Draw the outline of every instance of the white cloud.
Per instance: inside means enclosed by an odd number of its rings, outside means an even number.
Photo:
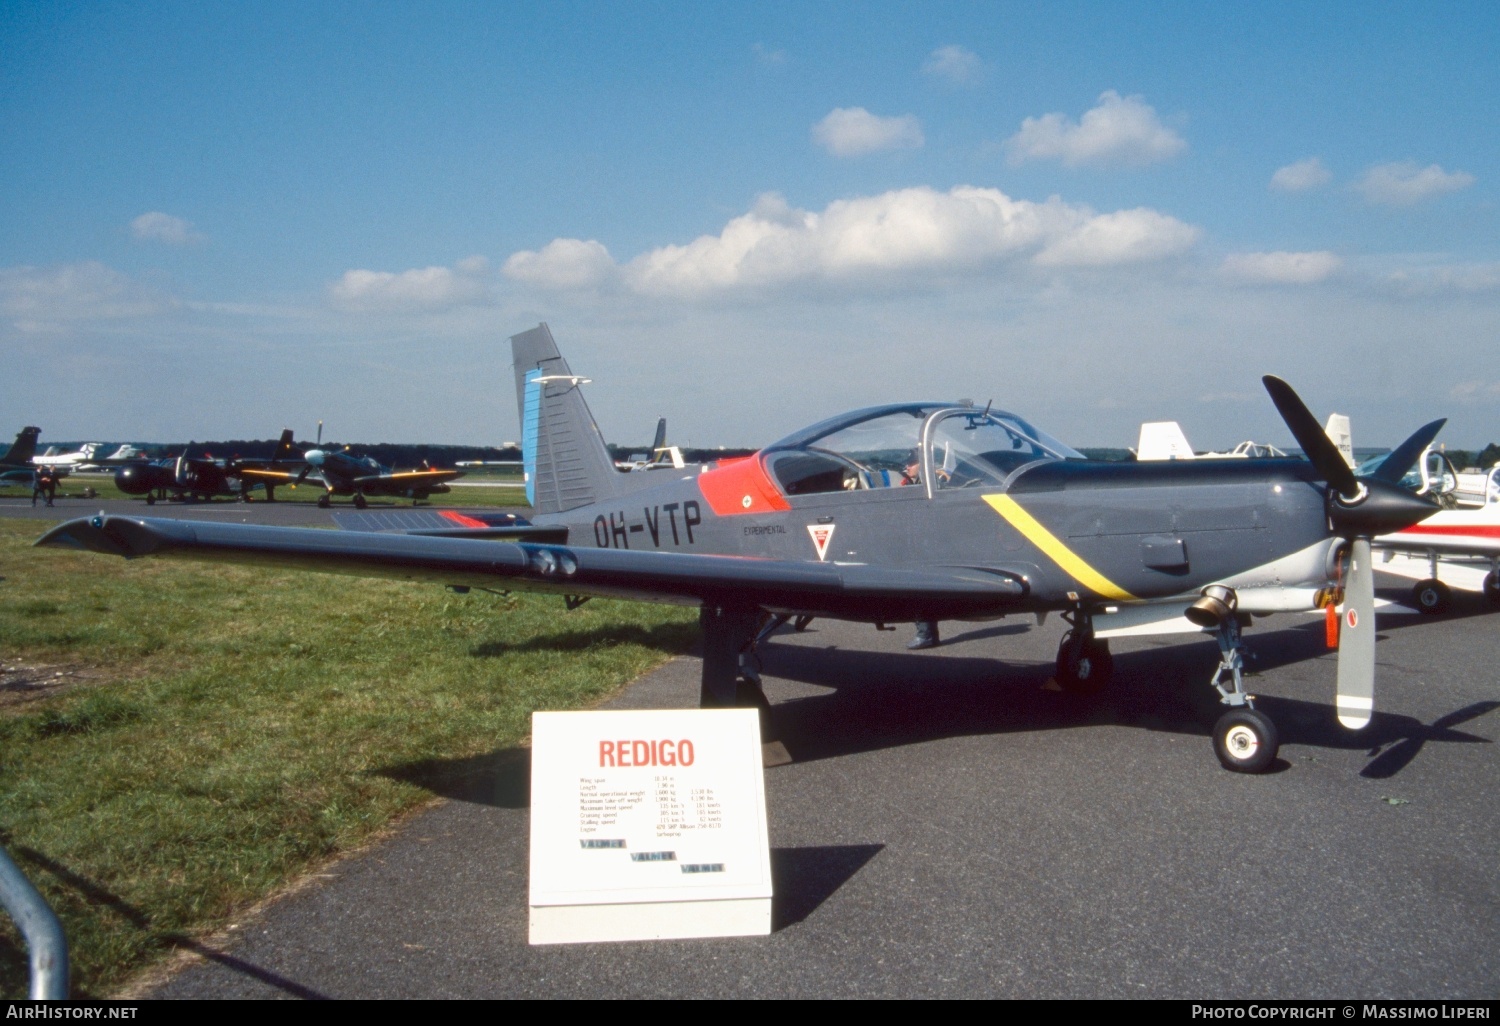
[[[1199,229],[1146,208],[1103,214],[1053,198],[1043,203],[1012,199],[996,189],[960,186],[946,192],[917,187],[833,202],[820,213],[794,208],[775,193],[762,196],[751,211],[730,220],[718,235],[706,235],[683,245],[668,245],[641,254],[617,269],[626,287],[640,294],[693,296],[738,289],[798,286],[811,282],[842,283],[887,282],[892,275],[982,273],[986,266],[1005,260],[1028,260],[1045,267],[1106,267],[1155,260],[1180,253],[1197,241]],[[539,252],[518,253],[506,263],[506,274],[542,284],[601,282],[616,270],[600,244],[559,238]]]
[[[1405,291],[1413,294],[1451,292],[1481,292],[1500,291],[1500,262],[1441,265],[1398,270],[1390,274],[1387,280]]]
[[[1280,191],[1297,192],[1312,190],[1328,183],[1333,177],[1318,157],[1312,157],[1279,168],[1273,175],[1270,182],[1271,187]]]
[[[979,80],[983,65],[977,54],[961,46],[955,45],[948,45],[934,49],[922,67],[923,72],[932,77],[942,79],[953,85],[970,85]]]
[[[835,156],[849,157],[887,150],[920,148],[925,142],[919,119],[912,115],[885,117],[875,115],[860,107],[850,108],[836,108],[811,128],[814,141]]]
[[[1323,281],[1340,269],[1343,263],[1341,258],[1329,251],[1291,252],[1268,252],[1232,254],[1226,257],[1221,267],[1222,274],[1231,279],[1254,284],[1311,284]]]
[[[547,289],[575,289],[595,287],[616,274],[617,268],[606,247],[597,241],[560,238],[549,243],[539,251],[520,251],[508,258],[502,268],[504,274],[512,279]]]
[[[1047,244],[1036,257],[1036,263],[1046,266],[1082,266],[1099,267],[1151,261],[1182,253],[1197,241],[1199,230],[1172,217],[1147,208],[1137,208],[1107,214],[1088,216],[1074,227]]]
[[[752,52],[757,61],[764,65],[784,65],[787,61],[787,52],[783,49],[769,49],[758,42],[752,45]]]
[[[139,284],[124,274],[95,261],[45,268],[22,266],[0,270],[0,308],[19,330],[30,332],[58,331],[65,322],[131,318],[156,314],[174,305],[174,301]]]
[[[458,261],[452,268],[435,266],[396,273],[356,269],[345,272],[341,279],[329,287],[330,299],[337,308],[353,312],[419,310],[431,310],[483,303],[487,299],[484,277],[489,264],[481,255]]]
[[[151,211],[143,214],[132,220],[130,225],[133,236],[139,240],[163,242],[174,245],[183,245],[205,241],[205,236],[194,231],[191,223],[184,219],[158,211]]]
[[[1500,382],[1488,382],[1477,380],[1471,380],[1454,385],[1449,392],[1451,398],[1461,403],[1494,402],[1500,399]]]
[[[1065,166],[1139,166],[1169,160],[1187,149],[1187,142],[1161,121],[1154,109],[1139,96],[1122,97],[1114,90],[1101,93],[1098,106],[1086,112],[1078,122],[1071,122],[1063,113],[1049,113],[1037,118],[1025,118],[1019,131],[1006,142],[1012,165],[1031,160],[1059,159]]]
[[[1415,162],[1406,161],[1373,166],[1355,186],[1370,203],[1401,206],[1410,205],[1430,197],[1459,191],[1473,184],[1475,177],[1463,172],[1447,173],[1436,163],[1421,169]]]

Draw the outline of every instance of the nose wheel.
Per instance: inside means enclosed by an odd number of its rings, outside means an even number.
[[[1238,614],[1232,611],[1221,619],[1215,633],[1222,659],[1210,683],[1219,692],[1221,702],[1231,708],[1218,719],[1213,731],[1214,751],[1225,769],[1242,773],[1261,773],[1270,768],[1279,752],[1279,737],[1273,721],[1263,713],[1253,708],[1254,697],[1245,693],[1243,677],[1243,651]]]
[[[1221,716],[1214,728],[1214,750],[1222,765],[1232,771],[1244,773],[1260,773],[1268,769],[1275,760],[1279,747],[1279,739],[1273,721],[1263,713],[1248,707],[1241,707],[1230,711]]]

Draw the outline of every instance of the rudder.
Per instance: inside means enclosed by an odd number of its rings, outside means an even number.
[[[558,350],[546,323],[511,338],[518,408],[520,415],[527,498],[537,513],[553,513],[597,502],[619,493],[618,472],[580,390],[582,379],[573,374]]]
[[[34,426],[26,426],[16,437],[15,441],[8,451],[0,459],[0,464],[20,466],[28,465],[36,453],[37,441],[41,428]]]

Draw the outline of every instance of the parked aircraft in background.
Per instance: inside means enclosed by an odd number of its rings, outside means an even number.
[[[305,466],[294,445],[292,431],[285,428],[270,459],[215,459],[209,454],[199,457],[181,456],[154,461],[131,460],[119,467],[115,474],[115,484],[128,495],[144,496],[148,505],[169,497],[202,501],[221,496],[235,496],[250,502],[250,490],[258,484],[246,476],[253,469],[280,468],[289,472]],[[274,501],[274,482],[266,485],[266,499]]]
[[[1481,505],[1450,504],[1422,522],[1375,538],[1376,548],[1384,553],[1388,565],[1398,554],[1426,560],[1428,576],[1417,581],[1412,590],[1412,603],[1423,613],[1442,613],[1451,606],[1451,588],[1439,579],[1439,563],[1487,561],[1491,567],[1481,583],[1481,591],[1492,604],[1500,604],[1500,466],[1486,473],[1476,490],[1484,497]],[[1429,490],[1442,479],[1436,475],[1424,475],[1425,486]],[[1454,495],[1454,483],[1450,479],[1446,498]],[[1444,456],[1442,464],[1451,470],[1451,465]],[[1406,567],[1387,567],[1401,573]]]
[[[160,555],[285,566],[467,586],[535,589],[571,596],[605,595],[699,606],[705,634],[701,697],[705,706],[761,703],[753,649],[771,630],[797,616],[884,623],[1058,612],[1071,626],[1058,649],[1055,678],[1062,688],[1094,692],[1110,678],[1113,665],[1107,642],[1095,636],[1094,618],[1110,606],[1154,604],[1179,610],[1217,635],[1222,659],[1210,682],[1228,709],[1213,728],[1214,749],[1224,767],[1249,773],[1268,769],[1279,747],[1275,726],[1244,689],[1240,628],[1246,614],[1314,608],[1326,601],[1340,551],[1348,550],[1336,704],[1339,722],[1357,730],[1373,712],[1375,621],[1370,539],[1418,523],[1436,508],[1393,483],[1441,428],[1438,420],[1417,431],[1375,475],[1358,479],[1291,388],[1275,377],[1263,379],[1274,403],[1310,459],[1094,463],[1013,413],[960,402],[910,402],[859,410],[817,424],[747,457],[665,474],[620,473],[614,465],[573,376],[545,324],[511,339],[534,522],[506,529],[507,540],[453,535],[341,532],[101,515],[60,525],[38,542],[126,556]]]
[[[0,471],[10,471],[17,470],[32,471],[33,467],[32,461],[35,455],[37,441],[41,428],[34,426],[27,426],[18,433],[14,442],[4,454],[0,456]]]
[[[1177,421],[1162,421],[1142,423],[1135,453],[1137,461],[1210,458],[1282,458],[1289,454],[1272,445],[1250,441],[1241,442],[1230,451],[1195,453]],[[1355,465],[1347,415],[1331,414],[1323,430],[1350,468]]]
[[[192,458],[183,456],[152,461],[132,461],[117,469],[114,476],[115,485],[127,495],[144,496],[148,505],[170,497],[205,501],[215,497],[239,495],[239,491],[223,462],[207,458]]]
[[[322,508],[329,508],[333,496],[352,496],[354,507],[366,509],[368,496],[388,496],[410,498],[416,501],[426,500],[430,495],[446,493],[450,490],[446,482],[463,476],[462,471],[425,468],[420,470],[396,471],[382,465],[371,457],[353,456],[346,450],[318,448],[309,449],[300,458],[303,465],[296,471],[285,467],[245,465],[237,470],[242,481],[264,485],[269,490],[280,484],[298,485],[306,481],[315,482],[325,490],[317,503]],[[321,446],[321,421],[318,440]],[[282,439],[289,441],[289,431]]]

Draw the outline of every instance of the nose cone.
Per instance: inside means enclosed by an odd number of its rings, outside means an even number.
[[[1374,536],[1400,531],[1418,523],[1439,510],[1439,506],[1428,498],[1416,495],[1396,485],[1373,478],[1365,478],[1360,480],[1368,492],[1361,500],[1347,504],[1335,493],[1328,500],[1329,517],[1340,534]]]

